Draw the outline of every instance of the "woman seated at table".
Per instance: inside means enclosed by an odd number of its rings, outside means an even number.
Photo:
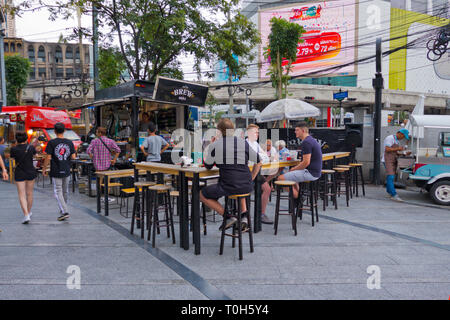
[[[278,153],[276,150],[272,145],[272,143],[271,139],[267,139],[266,144],[266,153],[269,158],[271,162],[276,161],[278,161],[279,157]]]
[[[200,200],[207,206],[226,218],[225,229],[230,228],[237,220],[237,218],[229,214],[218,201],[219,198],[236,194],[243,194],[250,193],[253,189],[253,181],[261,167],[261,163],[259,155],[252,149],[246,141],[238,137],[233,136],[234,130],[234,125],[230,119],[222,119],[217,126],[217,135],[211,139],[212,143],[206,147],[204,151],[205,157],[204,161],[206,169],[211,169],[215,164],[219,169],[219,179],[218,184],[207,186],[200,191]],[[248,219],[248,214],[245,199],[241,198],[241,221],[243,229],[247,227]],[[249,159],[255,163],[252,173],[250,171],[248,165]]]

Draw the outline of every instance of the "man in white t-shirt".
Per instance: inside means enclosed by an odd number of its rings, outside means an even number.
[[[247,138],[246,140],[252,149],[257,152],[260,157],[262,163],[271,162],[265,151],[259,144],[257,141],[259,134],[259,127],[255,124],[250,124],[247,128]],[[264,181],[261,186],[262,193],[261,198],[261,222],[265,224],[273,224],[273,221],[268,218],[266,214],[266,208],[269,201],[270,194],[271,192],[271,188],[268,182]],[[264,179],[261,175],[260,178]]]

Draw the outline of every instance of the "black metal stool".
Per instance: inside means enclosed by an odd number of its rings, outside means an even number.
[[[338,188],[337,194],[339,195],[344,194],[346,195],[346,201],[347,207],[349,206],[349,202],[351,190],[350,185],[350,168],[336,167],[332,169],[336,171],[336,175],[338,176],[336,180]],[[341,191],[341,184],[344,183],[345,191]]]
[[[296,236],[297,234],[297,216],[296,211],[293,194],[293,187],[297,184],[293,181],[282,180],[274,182],[277,194],[276,198],[275,217],[274,228],[275,229],[274,234],[277,235],[278,224],[279,220],[279,215],[290,215],[291,217],[292,227]],[[280,210],[280,200],[289,200],[289,210]],[[288,188],[289,192],[288,196],[281,195],[282,188]],[[286,213],[280,213],[282,212],[288,212]]]
[[[362,168],[364,166],[360,163],[349,163],[349,166],[351,166],[353,170],[353,176],[352,174],[353,182],[353,188],[354,192],[356,195],[356,197],[359,197],[358,190],[358,186],[361,185],[363,194],[364,197],[365,195],[365,185]],[[359,183],[358,175],[360,178],[361,183]]]
[[[337,189],[336,176],[336,172],[337,171],[333,170],[324,169],[323,171],[322,169],[322,173],[319,184],[320,183],[322,187],[320,191],[320,193],[323,197],[323,210],[326,211],[326,207],[328,206],[328,201],[330,196],[332,200],[336,210],[338,209],[337,200]]]
[[[152,240],[152,247],[155,248],[157,228],[161,228],[166,227],[168,239],[172,236],[173,245],[176,243],[175,239],[175,235],[173,219],[173,212],[170,200],[170,186],[158,184],[148,188],[149,193],[150,205],[150,209],[148,213],[147,221],[148,229],[148,236],[147,240],[149,240],[153,231]],[[159,203],[159,199],[158,195],[163,195],[163,202],[162,206],[164,207],[164,219],[159,219],[159,216],[158,216],[160,208]]]
[[[131,229],[130,231],[132,235],[134,232],[134,225],[136,221],[137,228],[141,228],[141,238],[144,238],[144,227],[143,225],[145,213],[145,209],[146,207],[148,212],[149,208],[149,205],[147,193],[149,187],[155,185],[155,182],[149,182],[145,181],[141,182],[134,182],[135,189],[135,193],[133,205],[133,209],[131,223]]]
[[[316,222],[319,222],[318,209],[318,180],[313,181],[306,181],[299,183],[299,197],[297,203],[297,214],[302,220],[302,215],[304,210],[306,211],[310,211],[312,220],[312,226],[314,226],[314,218],[316,218]],[[304,199],[308,205],[308,206],[303,207]]]
[[[239,260],[243,260],[242,245],[242,233],[249,233],[250,252],[254,252],[253,238],[250,209],[250,193],[247,194],[231,195],[225,198],[225,213],[223,218],[220,248],[220,255],[224,254],[223,253],[225,235],[232,237],[232,247],[235,248],[235,239],[238,238],[239,254]],[[248,221],[246,230],[242,230],[242,226],[241,221],[242,221],[241,212],[241,206],[240,199],[245,198],[247,206],[247,217]],[[225,228],[226,224],[226,214],[228,212],[232,216],[237,218],[237,222],[233,224],[232,230],[232,234],[226,232]],[[230,203],[230,201],[234,201],[234,203]]]

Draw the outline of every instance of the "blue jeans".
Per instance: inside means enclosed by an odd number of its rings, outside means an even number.
[[[386,182],[386,190],[391,196],[395,196],[397,194],[395,188],[394,183],[395,175],[387,175]]]

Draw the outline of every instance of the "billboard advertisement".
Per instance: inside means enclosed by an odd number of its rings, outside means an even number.
[[[264,50],[268,45],[268,37],[271,31],[270,21],[274,16],[302,25],[306,32],[302,36],[303,42],[298,44],[297,51],[297,58],[293,63],[290,75],[320,76],[321,72],[336,75],[347,75],[356,74],[356,66],[352,64],[338,68],[337,67],[350,63],[357,59],[356,43],[357,19],[357,9],[356,0],[338,0],[326,2],[314,2],[302,3],[275,8],[266,9],[259,12],[259,24],[262,41],[259,54],[261,63],[261,67],[259,76],[261,80],[270,78],[267,74],[270,63],[264,57]],[[284,60],[283,65],[288,63]]]

